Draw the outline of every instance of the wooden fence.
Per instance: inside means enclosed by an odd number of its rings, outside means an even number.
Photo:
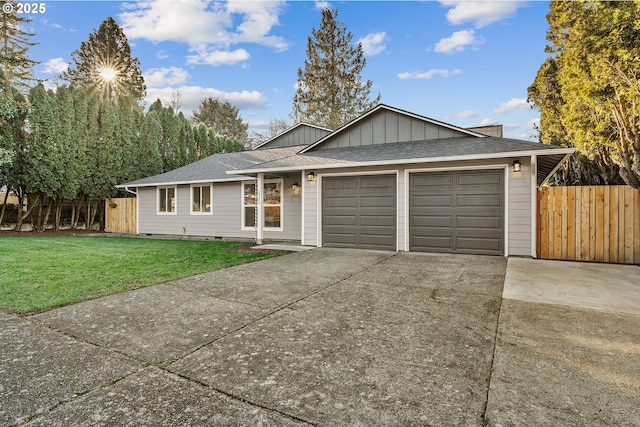
[[[635,264],[640,264],[640,192],[627,186],[585,186],[581,187],[548,187],[540,189],[538,193],[538,241],[537,253],[539,258],[546,259]]]
[[[136,198],[116,198],[114,199],[108,199],[105,204],[105,232],[117,233],[137,234],[136,219]]]

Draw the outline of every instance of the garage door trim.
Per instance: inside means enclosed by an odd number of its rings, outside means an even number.
[[[504,256],[508,256],[509,250],[509,232],[508,228],[509,220],[508,214],[509,210],[509,164],[487,164],[489,165],[467,166],[440,168],[430,168],[408,169],[404,169],[404,234],[405,238],[404,245],[404,250],[409,252],[410,243],[409,228],[410,215],[409,208],[409,191],[410,193],[409,178],[410,174],[415,173],[435,172],[492,170],[501,169],[504,171]]]
[[[347,172],[325,173],[321,173],[317,175],[317,205],[319,208],[317,219],[317,225],[318,247],[323,247],[323,231],[322,227],[324,211],[323,202],[323,188],[322,181],[323,177],[333,177],[364,176],[387,175],[395,175],[396,179],[396,247],[396,251],[400,249],[399,235],[400,225],[400,206],[398,202],[401,188],[400,187],[399,170],[394,169],[392,170],[364,171],[358,172]]]

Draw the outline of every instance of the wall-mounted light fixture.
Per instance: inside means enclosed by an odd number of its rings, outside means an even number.
[[[315,173],[312,171],[307,174],[307,180],[310,181],[315,181]]]
[[[514,172],[521,172],[521,164],[519,160],[514,160],[512,165],[513,171]]]
[[[292,183],[291,189],[294,194],[299,194],[300,190],[300,185],[299,187],[298,183],[294,183],[293,185]]]

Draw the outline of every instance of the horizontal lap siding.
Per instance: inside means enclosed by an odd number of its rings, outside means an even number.
[[[532,209],[531,180],[530,162],[528,158],[521,158],[521,172],[515,173],[509,168],[508,225],[508,254],[515,256],[531,256],[532,252],[531,246],[533,241],[531,234]]]
[[[177,211],[175,215],[157,214],[157,188],[140,188],[138,192],[139,202],[139,226],[138,230],[140,234],[158,234],[199,236],[250,239],[255,238],[256,234],[254,230],[241,230],[242,204],[241,183],[213,183],[213,215],[191,215],[190,210],[190,185],[179,185],[177,193]],[[300,181],[298,177],[288,177],[284,180],[283,191],[283,231],[265,231],[264,235],[265,239],[292,240],[300,240],[300,195],[294,195],[290,188],[292,183]]]

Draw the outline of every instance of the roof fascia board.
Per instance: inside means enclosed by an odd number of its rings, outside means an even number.
[[[239,175],[259,173],[282,172],[317,169],[326,169],[393,165],[397,165],[419,163],[435,163],[453,161],[483,160],[490,159],[516,157],[527,157],[533,155],[541,156],[548,155],[564,154],[569,155],[575,151],[574,147],[558,149],[535,150],[499,153],[492,153],[480,155],[471,155],[419,158],[362,162],[354,162],[336,163],[316,165],[310,164],[287,167],[279,167],[259,169],[251,169],[227,171],[226,173],[232,175]]]
[[[216,183],[236,182],[241,181],[250,180],[246,177],[242,177],[238,176],[224,179],[192,180],[183,181],[161,182],[156,182],[140,184],[126,184],[116,185],[115,187],[120,189],[138,187],[144,187],[167,186],[184,185],[193,184]]]
[[[426,117],[384,104],[379,104],[379,105],[351,121],[300,151],[300,155],[310,150],[319,145],[333,136],[338,134],[345,129],[375,113],[378,111],[383,109],[424,121],[429,123],[465,133],[471,136],[482,137],[487,137],[485,135],[460,127]]]

